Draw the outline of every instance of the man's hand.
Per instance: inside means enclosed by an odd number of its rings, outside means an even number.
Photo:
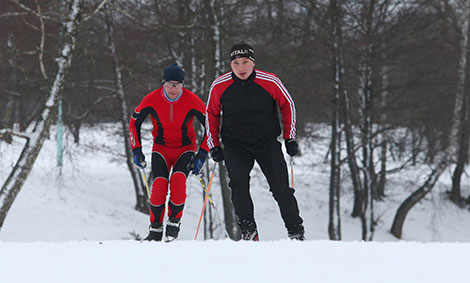
[[[212,159],[216,162],[219,162],[224,160],[224,156],[222,148],[219,146],[214,146],[210,151]]]
[[[285,144],[286,150],[288,154],[288,155],[293,156],[297,155],[299,151],[299,146],[297,142],[293,139],[285,139]]]
[[[205,150],[201,150],[201,148],[196,155],[194,155],[188,165],[188,168],[193,174],[198,175],[200,172],[205,161],[207,156],[207,152]]]
[[[145,168],[147,164],[145,161],[145,157],[143,153],[142,152],[142,148],[138,147],[140,148],[135,148],[133,151],[134,156],[133,161],[136,166],[142,169],[144,169]]]

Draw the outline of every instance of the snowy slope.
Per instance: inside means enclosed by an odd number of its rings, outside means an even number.
[[[91,240],[95,241],[133,239],[136,235],[145,236],[148,228],[148,216],[134,210],[135,198],[131,180],[122,154],[123,138],[116,123],[82,129],[80,147],[73,144],[67,136],[64,166],[60,172],[55,165],[55,140],[48,139],[31,174],[12,207],[4,225],[0,231],[0,241],[60,241]],[[308,239],[328,239],[327,229],[328,219],[328,190],[329,174],[328,163],[324,161],[329,140],[326,132],[313,143],[304,141],[302,145],[303,155],[294,159],[295,188]],[[431,194],[411,211],[407,218],[404,229],[404,240],[427,242],[451,241],[470,242],[470,212],[456,207],[444,198],[444,193],[449,187],[450,178],[444,176]],[[387,189],[387,201],[377,202],[375,215],[380,219],[374,237],[375,241],[397,241],[389,232],[396,210],[400,204],[416,187],[421,168],[390,176]],[[271,195],[259,167],[255,166],[252,176],[252,193],[255,205],[255,212],[261,240],[278,240],[287,238],[277,205]],[[196,176],[191,176],[188,181],[188,198],[184,214],[180,240],[193,240],[202,206],[202,189]],[[342,201],[342,240],[361,240],[360,220],[349,217],[352,204],[352,192],[348,188],[349,181],[345,177]],[[16,141],[15,151],[0,142],[0,183],[3,183],[20,149],[20,141]],[[218,209],[219,218],[223,218],[220,188],[216,177],[212,188],[213,198]],[[463,180],[463,196],[470,193],[468,171]],[[150,140],[144,140],[144,152],[150,160]],[[223,238],[223,231],[217,230],[215,237]],[[198,239],[202,240],[204,235],[200,231]]]
[[[295,187],[309,242],[297,242],[288,240],[276,205],[257,166],[252,173],[252,190],[261,242],[203,241],[203,232],[199,233],[198,241],[193,241],[202,204],[202,192],[197,177],[191,176],[188,182],[188,199],[184,215],[180,239],[173,243],[142,243],[133,240],[136,235],[146,236],[149,217],[134,210],[135,198],[131,180],[122,155],[122,138],[116,125],[103,125],[83,130],[81,146],[77,147],[67,139],[66,158],[61,172],[55,165],[55,140],[48,140],[30,176],[14,204],[0,232],[0,281],[8,283],[37,282],[130,282],[147,281],[206,282],[394,282],[467,282],[466,268],[470,259],[470,212],[457,208],[444,199],[443,195],[449,184],[444,177],[435,190],[410,213],[404,228],[404,241],[398,241],[388,232],[398,205],[415,189],[422,169],[408,170],[390,178],[386,201],[377,203],[376,211],[379,221],[374,238],[377,242],[367,243],[359,242],[361,233],[359,220],[349,217],[352,195],[345,184],[342,201],[342,222],[343,242],[327,242],[328,200],[328,165],[323,161],[328,143],[327,137],[317,139],[313,145],[303,141],[303,157],[295,159]],[[15,150],[0,143],[0,182],[3,183],[22,145],[17,140]],[[216,180],[212,188],[214,200],[222,218],[222,205],[219,186]],[[468,173],[464,182],[464,196],[469,193]],[[223,231],[217,230],[216,238],[223,238]],[[148,146],[143,151],[150,158]]]
[[[225,240],[200,242],[190,241],[179,241],[171,243],[141,243],[134,241],[97,241],[56,243],[0,243],[0,252],[1,282],[18,283],[43,282],[52,283],[114,282],[241,282],[351,282],[370,283],[423,282],[468,282],[467,266],[470,259],[470,243],[434,243],[422,244],[414,242],[380,243],[313,241],[299,242],[286,240],[255,243],[251,242],[235,242]]]

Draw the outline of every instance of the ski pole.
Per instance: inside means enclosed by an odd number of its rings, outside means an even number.
[[[142,168],[143,173],[144,177],[144,181],[146,188],[148,197],[150,200],[150,193],[148,184],[146,175],[145,170],[145,168]],[[145,167],[147,163],[144,161],[143,160],[142,165]]]
[[[208,195],[208,199],[211,205],[215,212],[216,219],[222,227],[226,227],[225,226],[222,222],[216,207],[215,204],[210,196],[211,195]],[[207,194],[207,190],[205,182],[203,178],[203,174],[202,173],[199,179],[205,193],[206,192]],[[223,231],[224,231],[224,235],[226,238],[230,238],[226,229],[227,228],[224,228]]]
[[[215,162],[210,179],[208,187],[206,193],[200,217],[195,236],[195,240],[197,240],[198,233],[202,219],[207,201],[209,195],[210,189],[215,173],[217,162]]]
[[[205,193],[207,193],[207,189],[205,183],[204,179],[203,181],[203,176],[201,173],[201,177],[200,175],[199,180]],[[210,195],[208,195],[208,200],[212,207],[215,209],[215,205]]]
[[[291,155],[290,159],[291,175],[291,186],[293,190],[294,188],[294,175],[293,162],[293,158]]]

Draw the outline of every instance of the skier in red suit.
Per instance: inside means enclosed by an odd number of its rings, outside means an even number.
[[[149,114],[153,123],[152,169],[153,177],[152,190],[150,198],[150,229],[149,234],[145,240],[161,241],[163,236],[163,225],[165,210],[168,209],[168,219],[165,231],[165,241],[172,241],[178,237],[184,205],[186,198],[186,179],[190,171],[198,175],[207,156],[208,148],[205,135],[197,154],[196,134],[192,123],[195,116],[203,126],[205,121],[205,105],[198,96],[183,87],[184,71],[174,63],[163,71],[163,86],[146,95],[137,107],[132,115],[129,123],[130,139],[134,155],[134,163],[141,168],[146,167],[145,157],[142,152],[141,125]],[[167,207],[166,202],[168,190],[170,194]]]

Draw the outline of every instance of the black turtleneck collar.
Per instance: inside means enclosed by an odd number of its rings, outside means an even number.
[[[232,76],[233,80],[237,83],[240,83],[244,85],[247,83],[252,83],[256,76],[256,72],[253,68],[253,71],[249,77],[245,80],[243,80],[239,79],[232,71]]]

